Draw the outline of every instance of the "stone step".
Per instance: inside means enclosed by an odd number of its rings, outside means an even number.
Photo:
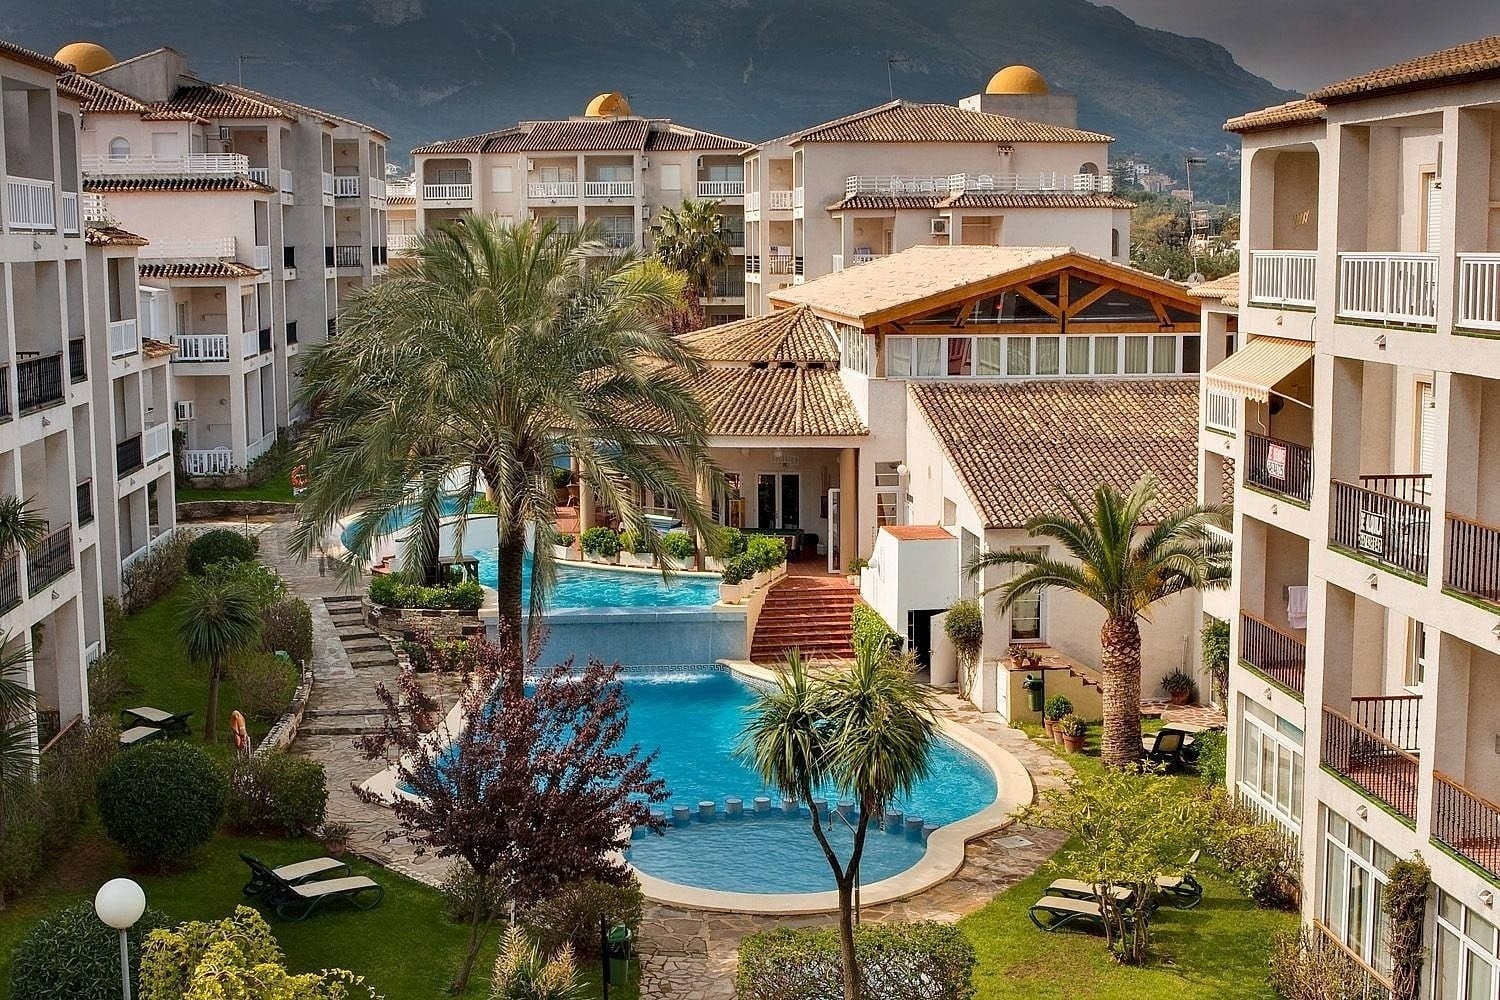
[[[350,666],[356,669],[381,668],[394,668],[397,662],[395,656],[388,652],[383,653],[373,652],[349,654]]]
[[[385,639],[377,635],[352,637],[341,636],[341,642],[347,652],[382,651],[391,652],[390,643]]]
[[[380,633],[361,625],[344,628],[336,629],[337,634],[342,641],[350,641],[377,638],[382,638]]]
[[[362,599],[359,595],[331,595],[323,597],[323,601],[327,606],[346,605],[352,604],[358,606]]]
[[[322,725],[315,723],[309,724],[305,723],[298,729],[298,735],[311,737],[318,736],[324,737],[343,736],[355,737],[380,732],[380,724],[366,725]]]
[[[310,709],[306,712],[304,718],[309,719],[319,719],[331,717],[379,717],[385,712],[381,706],[365,706],[363,707],[341,707]]]

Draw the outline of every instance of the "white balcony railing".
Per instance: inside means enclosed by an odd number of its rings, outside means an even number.
[[[857,175],[846,178],[845,196],[866,195],[955,195],[965,193],[1105,193],[1113,191],[1113,177],[1091,173],[1065,174],[1054,172],[1040,172],[1028,174],[1007,173],[981,174],[960,173],[943,175]]]
[[[229,360],[229,338],[227,334],[215,334],[211,335],[174,335],[173,343],[177,350],[173,360],[181,362],[204,362],[225,361]]]
[[[794,209],[795,193],[791,190],[772,190],[767,192],[767,197],[766,201],[768,209],[773,211]]]
[[[137,353],[139,349],[139,339],[137,321],[133,318],[108,322],[107,337],[111,358],[119,358]]]
[[[269,169],[264,167],[252,167],[248,169],[248,174],[251,179],[265,185],[269,186]]]
[[[383,199],[386,195],[386,188],[385,183],[381,178],[372,177],[368,179],[368,191],[371,198]]]
[[[1212,431],[1233,434],[1238,432],[1239,397],[1233,394],[1210,388],[1205,390],[1203,416],[1204,427]]]
[[[241,338],[241,356],[245,359],[253,358],[259,354],[259,333],[255,330],[242,331]]]
[[[331,197],[334,193],[335,179],[333,174],[328,171],[323,171],[321,176],[322,188],[322,193]]]
[[[584,193],[586,198],[629,198],[634,196],[634,181],[584,181]]]
[[[267,453],[275,443],[276,435],[273,430],[247,445],[246,456],[247,465]]]
[[[793,255],[777,254],[769,254],[764,259],[766,263],[765,273],[789,275],[794,272],[794,259]]]
[[[529,182],[527,186],[527,197],[533,199],[577,199],[579,192],[579,184],[575,181],[559,181],[557,182]]]
[[[158,157],[150,155],[104,156],[93,154],[81,157],[82,172],[88,175],[237,175],[252,176],[264,183],[266,170],[259,168],[261,176],[254,176],[246,155],[234,153],[193,153],[174,157]]]
[[[360,267],[362,263],[363,253],[362,245],[341,245],[335,247],[335,267]]]
[[[56,228],[56,221],[53,183],[48,180],[39,180],[21,177],[6,176],[6,204],[9,227],[16,230],[51,230]]]
[[[1368,253],[1343,253],[1338,255],[1339,275],[1338,317],[1342,318],[1409,325],[1433,325],[1437,320],[1438,259],[1436,254]]]
[[[271,265],[271,248],[267,245],[256,245],[253,249],[253,266],[261,270],[268,270]]]
[[[1251,255],[1249,301],[1255,304],[1312,308],[1315,304],[1317,251],[1253,251]]]
[[[745,194],[745,209],[747,214],[756,213],[760,212],[761,202],[760,191],[752,191]]]
[[[227,448],[184,450],[182,454],[184,472],[189,476],[203,476],[226,475],[234,469],[233,452]]]
[[[141,258],[156,259],[211,259],[234,258],[236,250],[235,238],[231,236],[223,237],[154,239],[148,244],[139,248],[138,254]]]
[[[292,171],[288,169],[280,169],[279,174],[280,191],[289,193],[294,191],[294,176]]]
[[[697,185],[697,195],[700,199],[710,198],[741,197],[744,193],[744,180],[698,180]]]
[[[164,422],[151,427],[147,427],[143,433],[142,445],[144,461],[148,463],[158,460],[170,454],[172,446],[171,426]]]
[[[406,197],[414,197],[414,185],[410,179],[398,179],[385,182],[385,193],[387,198]]]
[[[334,175],[334,197],[339,198],[356,198],[360,196],[360,178],[356,176]]]
[[[793,211],[801,211],[804,206],[804,188],[798,185],[793,191]]]
[[[869,262],[887,255],[868,251],[857,251],[850,254],[832,254],[832,270],[841,271],[847,267]]]
[[[422,189],[422,199],[430,201],[465,201],[473,199],[472,183],[454,183],[452,184],[423,184]]]
[[[80,226],[79,193],[64,191],[61,198],[63,221],[63,232],[67,235],[78,235],[81,231]]]
[[[418,238],[417,234],[387,234],[387,251],[392,256],[403,256],[409,254],[416,245]]]
[[[1455,325],[1472,329],[1500,331],[1500,253],[1459,254],[1459,285],[1458,300],[1455,311]]]

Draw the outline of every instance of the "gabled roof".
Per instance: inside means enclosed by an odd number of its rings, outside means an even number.
[[[149,239],[115,226],[88,226],[85,230],[85,244],[96,246],[144,246],[149,244]]]
[[[84,178],[84,191],[94,193],[159,192],[230,192],[235,191],[269,193],[276,189],[242,175],[185,176],[163,175],[155,176],[91,175]]]
[[[739,362],[744,363],[838,363],[839,352],[822,321],[808,307],[794,307],[707,328],[681,335],[680,339],[695,349],[702,360],[711,363]]]
[[[997,143],[1056,142],[1098,143],[1114,141],[1108,135],[982,112],[965,110],[952,105],[897,100],[796,132],[781,140],[793,145],[803,142],[947,142],[952,143],[993,142]]]
[[[1187,289],[1187,294],[1195,298],[1219,300],[1229,302],[1237,301],[1240,282],[1240,276],[1238,271]]]
[[[346,125],[371,132],[388,139],[388,135],[376,127],[336,113],[265,94],[242,86],[231,84],[218,84],[220,88],[231,93],[250,99],[300,112],[314,118],[319,118],[333,125]]]
[[[912,382],[907,388],[988,528],[1020,528],[1033,517],[1064,510],[1058,487],[1086,497],[1102,482],[1127,491],[1145,471],[1156,475],[1160,485],[1158,513],[1196,502],[1199,386],[1195,379],[1121,380],[1039,380],[1008,382]]]
[[[176,347],[168,343],[148,337],[143,337],[141,343],[142,352],[149,359],[157,359],[169,356],[177,351]]]
[[[414,154],[453,154],[567,151],[706,151],[721,150],[737,152],[750,148],[750,144],[736,139],[672,123],[664,119],[633,118],[580,118],[527,121],[502,129],[476,135],[426,144],[415,149]]]
[[[284,103],[223,85],[201,83],[179,88],[168,100],[151,104],[150,113],[180,113],[208,119],[254,119],[277,118],[296,121],[296,112]]]
[[[869,429],[862,423],[836,369],[791,368],[709,367],[689,379],[693,390],[707,411],[710,435],[728,437],[756,436],[773,437],[838,437],[866,435]]]
[[[60,74],[72,70],[70,66],[40,52],[25,47],[0,37],[0,58],[7,58],[42,70]]]
[[[1023,208],[1084,208],[1133,209],[1134,203],[1122,197],[1109,194],[1081,194],[1069,192],[967,192],[954,195],[943,194],[897,195],[862,194],[849,196],[826,207],[828,211],[896,209],[992,208],[1018,209]]]
[[[83,102],[83,111],[95,114],[121,114],[140,115],[149,111],[146,104],[89,76],[75,72],[68,72],[59,79],[59,88],[66,87],[76,92]]]
[[[1251,112],[1230,119],[1222,126],[1227,132],[1246,132],[1325,120],[1327,107],[1315,100],[1301,99]]]
[[[255,277],[261,273],[257,268],[234,261],[219,260],[215,261],[185,263],[163,262],[143,262],[138,265],[138,273],[141,278],[163,279],[182,278],[236,278]]]
[[[1418,89],[1429,86],[1500,77],[1500,35],[1492,35],[1361,74],[1312,91],[1308,97],[1327,103],[1365,98],[1381,94]]]

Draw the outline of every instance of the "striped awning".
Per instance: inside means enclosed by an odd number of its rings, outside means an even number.
[[[1313,357],[1313,346],[1310,342],[1272,337],[1257,337],[1207,372],[1206,379],[1209,386],[1237,394],[1258,402],[1267,401],[1271,388]]]

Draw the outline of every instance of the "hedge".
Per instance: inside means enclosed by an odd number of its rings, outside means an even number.
[[[972,976],[976,961],[974,949],[957,927],[926,921],[879,925],[865,924],[855,929],[855,946],[861,973],[861,994],[871,1000],[969,1000],[975,996]],[[738,995],[765,1000],[843,1000],[838,932],[832,928],[804,929],[779,928],[746,936],[741,942],[736,983]]]
[[[851,616],[851,642],[854,649],[864,648],[866,643],[884,643],[888,649],[896,649],[901,641],[899,635],[892,630],[881,616],[870,606],[861,602],[855,604]]]

